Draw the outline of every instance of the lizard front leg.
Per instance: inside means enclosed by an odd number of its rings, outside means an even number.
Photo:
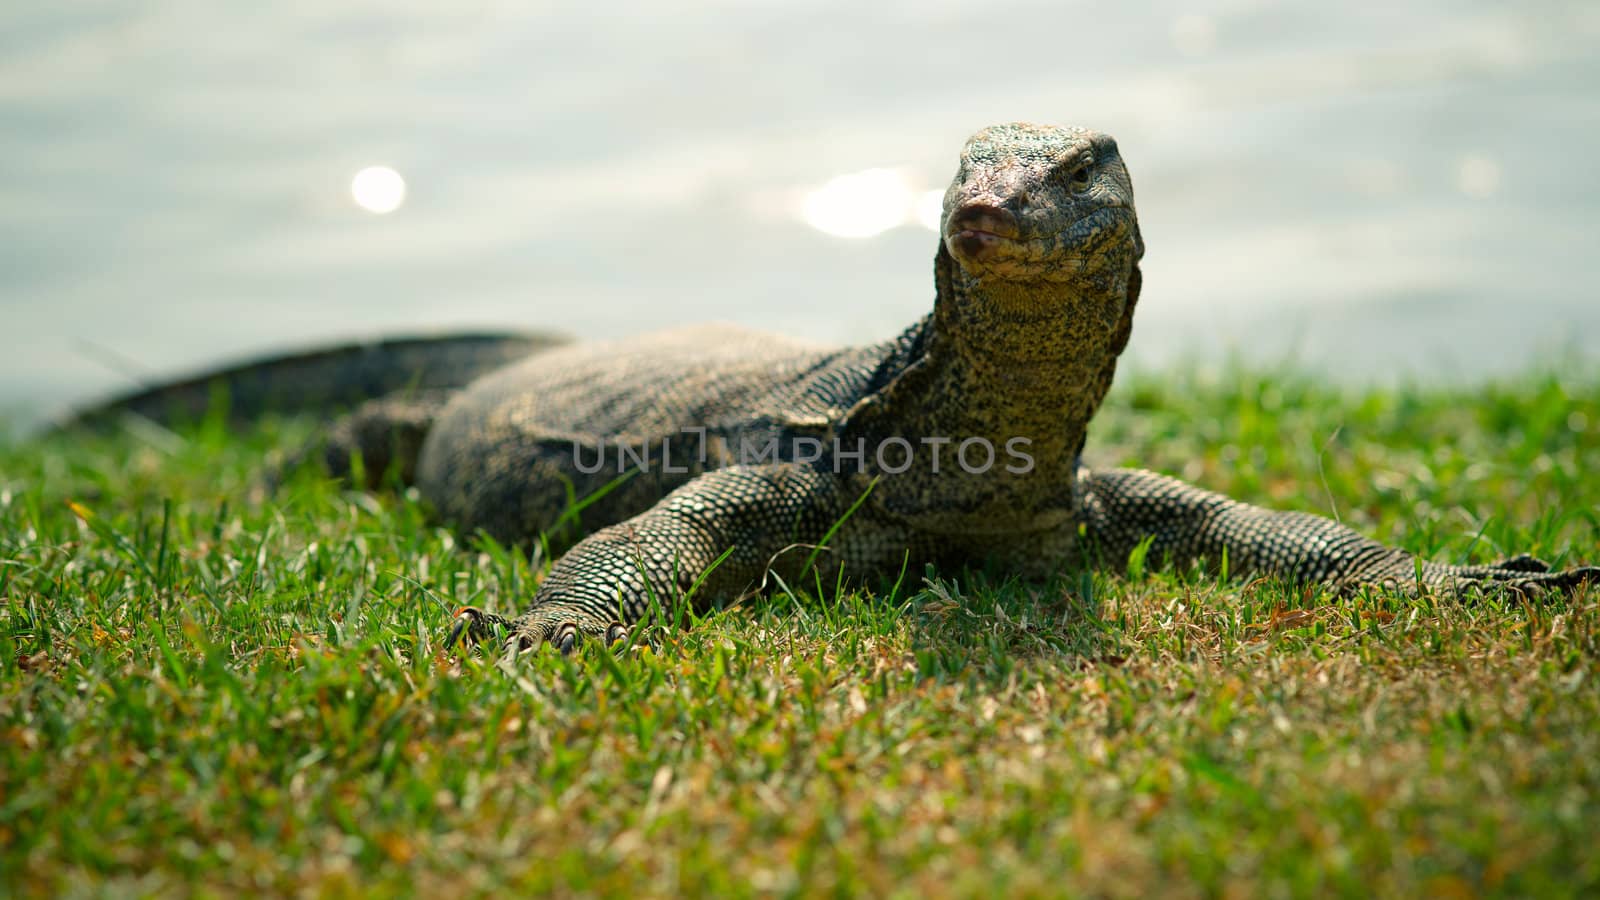
[[[1582,567],[1553,573],[1545,563],[1528,556],[1514,557],[1492,565],[1459,566],[1419,560],[1414,555],[1372,539],[1334,521],[1308,513],[1267,510],[1206,491],[1176,479],[1143,470],[1118,469],[1088,474],[1081,518],[1093,543],[1109,562],[1122,562],[1142,541],[1149,540],[1152,559],[1169,558],[1179,566],[1202,556],[1217,564],[1225,557],[1232,572],[1267,574],[1302,583],[1323,583],[1347,590],[1362,585],[1408,586],[1420,580],[1423,586],[1447,590],[1495,583],[1519,591],[1542,590],[1571,591],[1585,582],[1600,584],[1600,567]]]
[[[480,637],[485,625],[509,626],[513,642],[524,648],[549,643],[568,653],[582,635],[604,637],[608,644],[626,637],[627,627],[647,617],[656,603],[668,614],[687,601],[703,605],[738,597],[757,587],[776,558],[790,568],[812,557],[805,545],[816,545],[849,507],[840,503],[841,489],[834,476],[799,464],[730,467],[703,474],[671,493],[647,512],[596,532],[578,543],[555,563],[524,613],[512,621],[464,610],[453,633],[468,630]]]

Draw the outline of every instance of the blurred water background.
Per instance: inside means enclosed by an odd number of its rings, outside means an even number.
[[[833,2],[829,0],[576,4],[513,0],[283,0],[268,4],[197,0],[15,0],[0,7],[0,412],[31,419],[89,397],[233,358],[337,339],[458,327],[550,328],[596,338],[715,318],[841,343],[887,338],[929,308],[935,235],[926,219],[967,135],[983,124],[1018,119],[1089,125],[1116,134],[1134,177],[1148,254],[1130,366],[1149,370],[1181,359],[1292,362],[1352,380],[1468,380],[1597,354],[1600,197],[1600,4],[1442,0],[1351,7],[1315,2],[1108,3]]]

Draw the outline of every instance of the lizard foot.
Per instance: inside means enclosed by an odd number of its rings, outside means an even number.
[[[1522,597],[1532,597],[1547,593],[1570,595],[1586,584],[1600,587],[1600,567],[1588,566],[1556,571],[1548,563],[1526,554],[1509,557],[1493,564],[1460,566],[1430,563],[1422,564],[1420,582],[1415,573],[1415,558],[1397,552],[1371,570],[1359,573],[1340,584],[1341,591],[1348,592],[1364,585],[1380,586],[1409,596],[1428,591],[1446,591],[1469,595],[1482,595],[1503,591]]]
[[[1488,566],[1465,568],[1460,574],[1464,586],[1482,589],[1502,588],[1520,596],[1533,596],[1548,592],[1570,595],[1585,584],[1600,586],[1600,567],[1586,566],[1554,572],[1548,564],[1529,555],[1519,555]]]
[[[625,644],[629,638],[629,628],[616,619],[604,620],[580,610],[576,610],[558,603],[539,605],[510,623],[511,634],[507,641],[508,647],[517,652],[529,652],[549,643],[564,655],[572,653],[579,641],[588,638],[602,639],[607,647]]]
[[[484,611],[476,607],[467,606],[457,610],[451,627],[445,639],[444,646],[447,649],[453,648],[459,641],[475,644],[484,642],[511,629],[514,623],[502,616]]]

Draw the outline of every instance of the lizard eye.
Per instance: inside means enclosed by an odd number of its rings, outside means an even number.
[[[1073,170],[1068,180],[1069,189],[1075,193],[1083,193],[1090,188],[1092,163],[1086,161]]]

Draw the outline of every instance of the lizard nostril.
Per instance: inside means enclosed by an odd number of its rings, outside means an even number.
[[[1010,209],[988,203],[971,203],[958,208],[950,215],[946,228],[946,243],[950,251],[960,259],[976,261],[989,257],[1007,240],[1015,240],[1019,235],[1017,216]]]
[[[951,213],[947,226],[947,233],[954,235],[967,231],[981,232],[1008,238],[1015,238],[1018,233],[1017,219],[1014,213],[1004,207],[986,203],[973,203],[960,207]]]

